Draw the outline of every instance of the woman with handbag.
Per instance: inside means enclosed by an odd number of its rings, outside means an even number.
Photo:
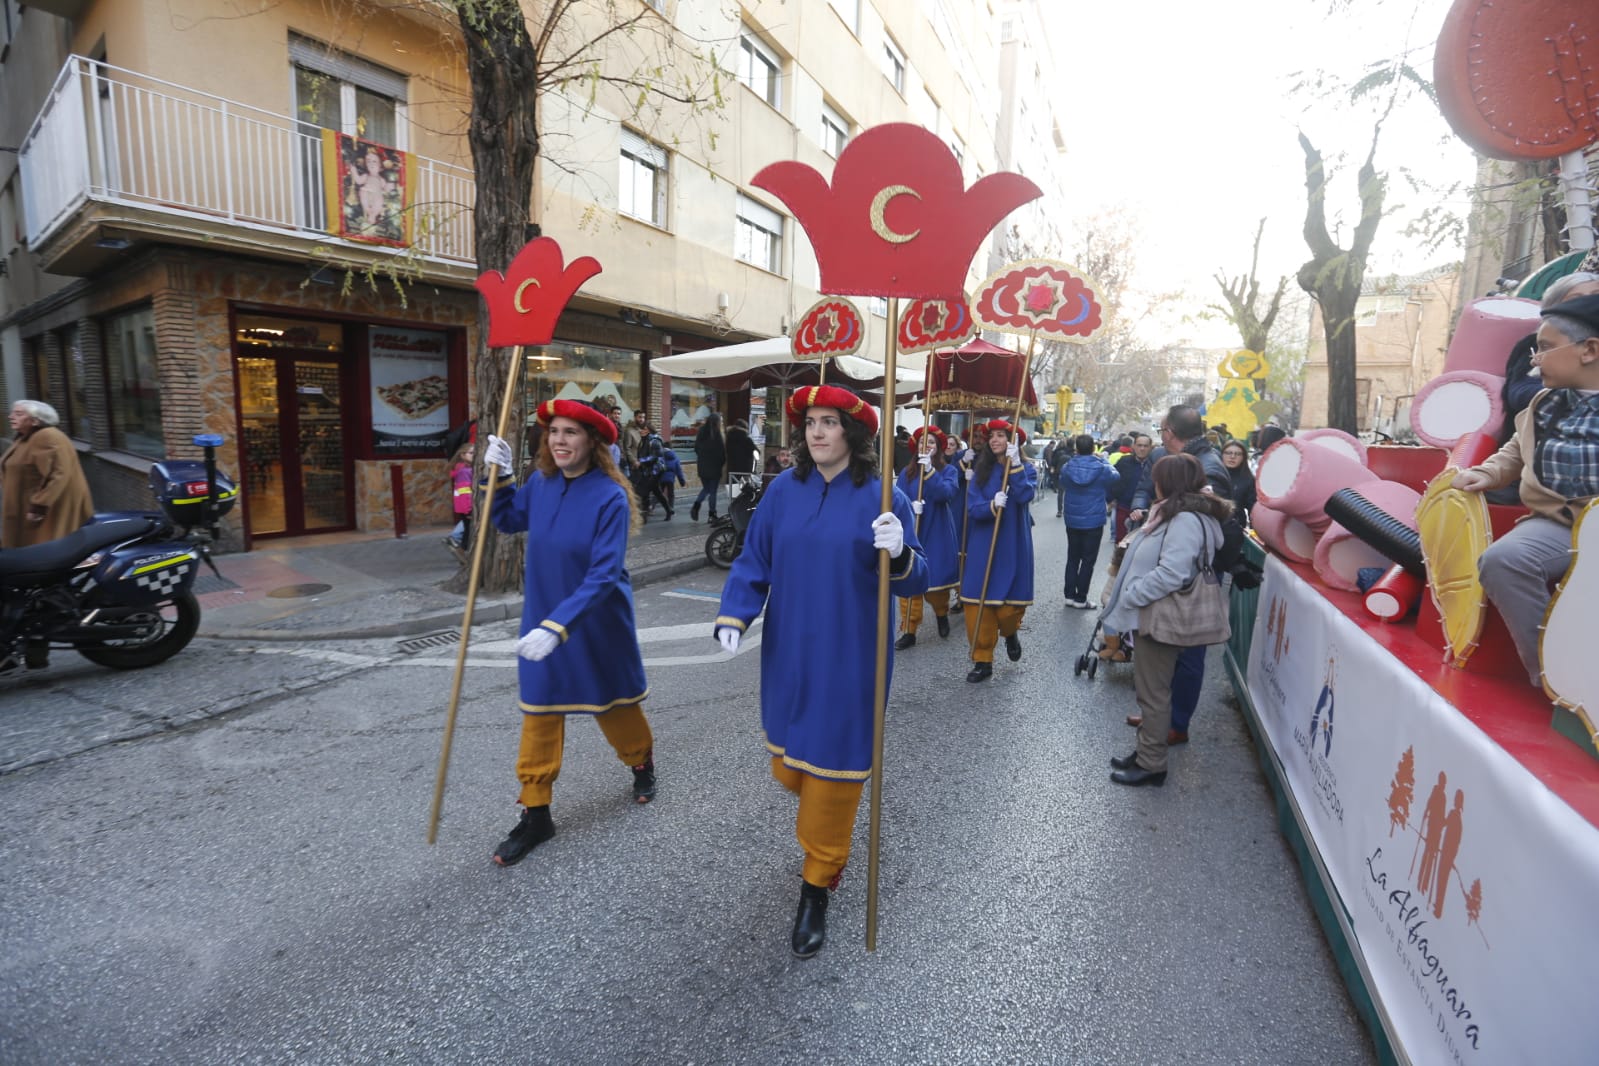
[[[1133,656],[1135,693],[1142,715],[1135,752],[1112,760],[1111,780],[1122,785],[1163,785],[1167,775],[1167,739],[1171,716],[1171,685],[1178,656],[1185,647],[1225,642],[1229,634],[1226,594],[1210,564],[1223,539],[1221,524],[1231,513],[1232,502],[1209,493],[1204,468],[1194,455],[1181,453],[1160,458],[1152,472],[1156,500],[1144,525],[1132,535],[1100,622],[1109,630],[1124,634],[1136,630],[1137,654]]]

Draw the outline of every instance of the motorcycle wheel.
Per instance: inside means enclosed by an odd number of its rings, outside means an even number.
[[[144,668],[163,662],[179,652],[189,643],[197,632],[201,615],[199,604],[192,593],[184,591],[170,600],[119,619],[119,624],[148,622],[152,628],[144,638],[120,639],[97,645],[78,646],[74,649],[86,659],[103,666],[123,670]]]
[[[705,553],[710,563],[724,569],[730,569],[737,554],[737,535],[734,529],[730,525],[713,530],[706,540]]]

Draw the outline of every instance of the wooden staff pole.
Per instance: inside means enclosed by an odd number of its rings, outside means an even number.
[[[981,633],[981,625],[994,556],[1003,514],[1002,510],[995,515],[995,524],[989,547],[980,594],[977,617],[973,632],[975,641]],[[1029,343],[1025,357],[1012,426],[1012,442],[1020,448],[1020,413],[1024,404],[1025,394],[1036,338],[1036,330],[1029,333]],[[1007,456],[999,492],[1007,492],[1010,466]]]
[[[958,469],[958,476],[962,479],[959,495],[963,503],[960,545],[959,549],[957,575],[958,581],[963,582],[967,550],[967,542],[970,513],[969,506],[965,506],[966,496],[971,482],[965,481],[966,471]],[[968,447],[973,451],[975,460],[975,450],[972,432],[976,422],[975,411],[968,410],[967,418]],[[964,602],[961,610],[964,614]]]
[[[427,831],[427,843],[433,845],[436,841],[462,685],[472,623],[493,501],[494,483],[498,478],[498,472],[491,476],[477,521],[469,575],[469,580],[452,685],[449,699],[441,753]],[[516,390],[522,378],[524,347],[519,345],[514,349],[511,368],[508,372],[495,435],[505,440]]]
[[[935,351],[929,348],[924,381],[922,444],[928,443],[932,439],[930,432],[931,427],[930,420],[931,406],[930,402],[931,388]],[[918,466],[917,481],[917,503],[923,502],[925,476],[920,468],[920,459],[921,449],[918,445],[912,460]],[[921,514],[917,513],[914,518],[914,527],[919,540]]]
[[[890,610],[890,569],[892,562],[886,550],[879,550],[879,559],[874,696],[874,738],[870,791],[866,931],[866,947],[869,952],[876,950],[884,734],[887,688]],[[892,510],[894,486],[892,445],[897,391],[898,322],[899,298],[889,298],[882,409],[883,416],[880,428],[881,514]]]

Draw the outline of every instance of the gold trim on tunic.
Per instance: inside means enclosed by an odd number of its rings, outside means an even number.
[[[648,697],[650,689],[646,688],[642,694],[636,696],[617,699],[603,705],[572,704],[568,705],[531,705],[519,700],[519,706],[524,714],[542,715],[576,713],[598,714],[606,712],[617,707],[635,703],[643,703]]]

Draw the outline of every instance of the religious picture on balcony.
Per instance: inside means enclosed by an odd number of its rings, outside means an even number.
[[[330,130],[323,130],[324,177],[330,230],[340,238],[403,247],[411,242],[411,202],[414,186],[412,161],[407,152]]]

